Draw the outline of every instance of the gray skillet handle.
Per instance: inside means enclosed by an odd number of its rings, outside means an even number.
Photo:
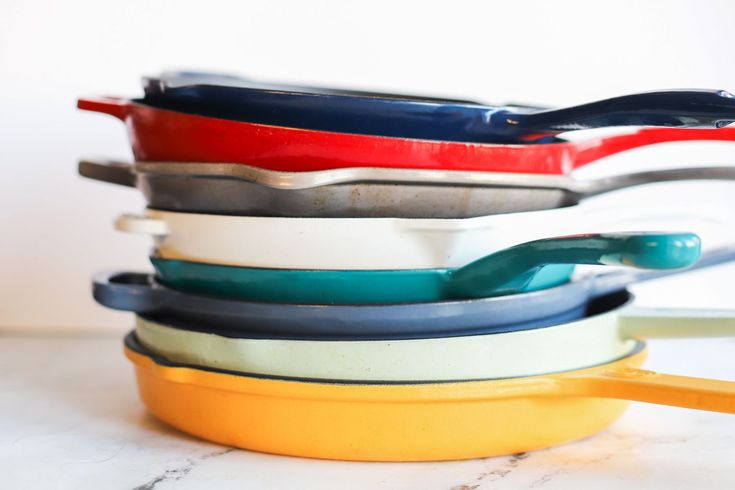
[[[95,180],[129,187],[136,187],[136,175],[132,164],[116,162],[85,160],[81,160],[78,164],[78,172],[81,176]]]
[[[150,275],[146,273],[134,273],[114,271],[104,271],[94,274],[93,279],[93,297],[100,304],[112,309],[141,313],[154,312],[161,308],[163,299],[156,288],[150,283]]]
[[[569,190],[577,194],[581,197],[589,197],[612,191],[653,183],[683,181],[706,180],[735,180],[735,166],[718,166],[716,167],[693,167],[674,169],[656,170],[619,175],[600,179],[585,181],[577,181],[570,185]]]

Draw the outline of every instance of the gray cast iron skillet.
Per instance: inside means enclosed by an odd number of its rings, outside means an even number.
[[[152,208],[161,210],[234,215],[283,217],[336,217],[465,218],[496,214],[549,209],[573,205],[585,198],[620,189],[657,182],[692,180],[735,180],[735,167],[706,167],[640,172],[587,181],[579,181],[566,176],[557,176],[482,172],[365,168],[350,168],[311,172],[277,172],[239,164],[147,163],[131,164],[86,160],[79,163],[79,174],[96,180],[139,188]]]

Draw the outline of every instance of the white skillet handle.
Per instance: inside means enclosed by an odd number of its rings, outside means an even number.
[[[722,337],[735,336],[735,310],[692,309],[648,308],[634,307],[628,309],[619,316],[618,321],[620,335],[626,338],[649,339],[679,338]]]
[[[123,214],[116,219],[114,223],[115,229],[125,232],[136,233],[158,236],[164,236],[170,234],[165,221],[158,219],[144,216],[129,214]]]

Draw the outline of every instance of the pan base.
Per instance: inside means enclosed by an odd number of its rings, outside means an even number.
[[[593,398],[548,396],[528,397],[507,395],[508,391],[536,382],[539,378],[525,378],[457,383],[406,385],[351,385],[297,382],[247,377],[158,364],[149,357],[126,347],[126,355],[134,363],[140,396],[150,412],[164,422],[187,433],[216,443],[262,452],[312,458],[363,461],[430,461],[466,459],[505,455],[544,448],[588,437],[608,427],[622,414],[628,403],[624,401]],[[643,364],[645,351],[609,365],[621,363],[634,367]]]

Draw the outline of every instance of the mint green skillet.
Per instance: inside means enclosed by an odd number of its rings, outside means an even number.
[[[696,262],[700,254],[700,241],[697,235],[690,233],[663,233],[632,232],[626,233],[580,235],[545,239],[525,243],[494,253],[460,268],[448,269],[382,270],[307,270],[236,267],[151,257],[160,281],[166,286],[188,292],[254,301],[320,304],[354,304],[428,302],[498,296],[549,288],[568,281],[576,264],[614,265],[646,269],[672,269],[686,267]]]

